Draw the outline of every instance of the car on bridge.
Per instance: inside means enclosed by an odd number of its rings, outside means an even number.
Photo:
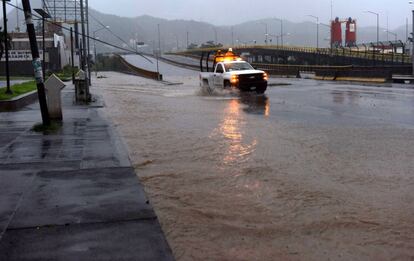
[[[213,66],[214,71],[210,73],[208,67],[209,55],[207,55],[207,72],[203,72],[203,65],[204,55],[202,55],[200,62],[200,87],[206,87],[210,90],[217,88],[230,89],[235,88],[241,91],[254,91],[259,94],[262,94],[266,91],[268,83],[268,74],[263,71],[254,69],[248,62],[242,60],[240,57],[233,53],[231,47],[228,52],[224,53],[220,51],[215,54]]]

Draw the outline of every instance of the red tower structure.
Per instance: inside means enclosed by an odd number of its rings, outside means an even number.
[[[356,24],[356,20],[354,20],[351,18],[350,17],[346,23],[346,33],[345,46],[348,47],[355,47],[357,38],[356,35],[357,29]]]
[[[338,19],[340,18],[336,18],[335,20],[331,22],[331,45],[333,48],[337,48],[342,46],[342,22]]]

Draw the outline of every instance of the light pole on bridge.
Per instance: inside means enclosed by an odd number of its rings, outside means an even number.
[[[378,13],[371,11],[366,11],[366,13],[370,13],[371,14],[376,15],[377,19],[377,49],[379,45],[379,15],[380,17],[379,13]]]
[[[268,43],[268,35],[269,37],[268,30],[268,24],[264,22],[262,22],[259,24],[265,25],[265,38],[266,36],[265,41],[266,46]]]
[[[284,44],[283,37],[284,33],[283,32],[283,19],[277,18],[275,18],[275,20],[280,22],[281,26],[280,28],[281,42],[281,43],[282,48]]]
[[[308,16],[316,19],[317,31],[316,37],[317,49],[319,49],[319,17],[317,16],[312,15],[308,15]]]
[[[395,37],[395,41],[397,41],[398,37],[399,36],[395,33],[388,30],[385,30],[385,32],[387,32],[389,34],[393,35]]]

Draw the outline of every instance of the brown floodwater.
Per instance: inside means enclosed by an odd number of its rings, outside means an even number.
[[[197,75],[169,76],[170,81],[184,83],[180,85],[166,85],[136,77],[107,72],[108,79],[96,79],[96,91],[103,95],[107,112],[116,125],[128,148],[130,157],[154,207],[177,260],[414,260],[414,91],[409,89],[387,88],[321,83],[309,80],[271,80],[291,83],[293,85],[270,88],[265,96],[220,93],[210,96],[199,90]]]

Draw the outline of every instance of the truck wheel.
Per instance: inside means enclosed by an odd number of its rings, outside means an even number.
[[[224,89],[230,89],[231,87],[231,85],[229,81],[225,81],[224,84]]]

